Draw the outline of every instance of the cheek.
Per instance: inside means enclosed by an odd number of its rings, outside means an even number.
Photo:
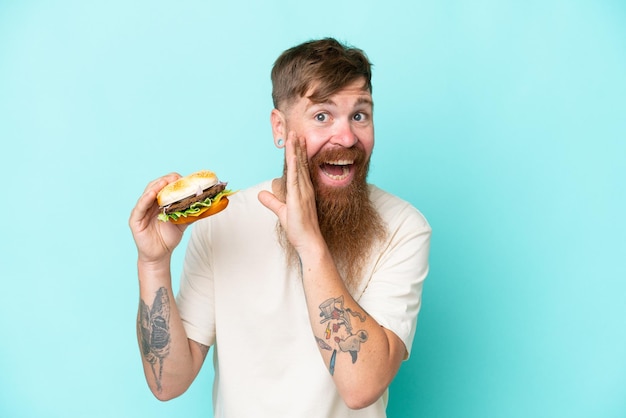
[[[306,141],[307,155],[309,160],[319,152],[324,146],[327,141],[321,136],[313,134],[305,135]]]
[[[374,145],[374,138],[373,134],[370,133],[369,135],[365,135],[361,137],[360,138],[361,145],[364,150],[365,150],[368,160],[372,153]]]
[[[306,139],[307,155],[309,159],[319,151],[323,147],[325,140],[326,135],[318,129],[314,129],[310,127],[303,123],[291,122],[288,126],[288,132],[294,132],[298,138],[302,138]]]

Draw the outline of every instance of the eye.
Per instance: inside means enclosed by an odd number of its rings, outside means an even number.
[[[314,116],[314,117],[316,121],[321,122],[326,122],[328,119],[328,115],[325,113],[319,113]]]
[[[354,121],[361,122],[367,120],[367,115],[363,112],[359,112],[354,115],[353,118]]]

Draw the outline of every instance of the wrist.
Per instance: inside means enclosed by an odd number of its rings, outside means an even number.
[[[321,235],[315,236],[303,239],[301,243],[295,247],[297,252],[301,259],[304,258],[309,258],[314,259],[319,257],[328,252],[328,248],[326,243],[324,239]]]
[[[329,261],[333,261],[332,257],[324,240],[317,242],[309,242],[306,247],[297,250],[301,265],[303,269],[311,268],[315,268],[320,265],[326,264]]]
[[[170,267],[170,257],[165,257],[164,259],[154,260],[146,260],[138,259],[137,263],[138,275],[140,282],[148,281],[162,284],[171,282]]]

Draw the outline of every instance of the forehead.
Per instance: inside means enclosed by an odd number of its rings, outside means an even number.
[[[318,105],[325,104],[335,106],[348,106],[353,107],[361,105],[373,106],[373,100],[370,92],[361,80],[358,80],[349,84],[337,91],[325,97],[316,97],[316,85],[312,86],[303,97],[300,97],[294,104],[308,108]]]

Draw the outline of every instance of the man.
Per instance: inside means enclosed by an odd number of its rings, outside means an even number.
[[[180,287],[175,300],[171,284],[170,263],[172,251],[182,238],[185,227],[157,221],[156,192],[181,176],[173,173],[149,183],[128,220],[138,249],[140,300],[138,331],[145,373],[150,388],[159,399],[170,399],[183,393],[194,380],[211,346],[214,346],[215,375],[213,398],[215,417],[385,417],[387,389],[411,347],[421,300],[422,283],[427,274],[431,228],[421,214],[407,203],[365,182],[374,143],[373,110],[370,63],[362,51],[344,46],[332,38],[303,43],[282,53],[272,71],[274,107],[270,118],[275,145],[286,150],[283,176],[232,195],[228,209],[194,224],[187,249]]]

